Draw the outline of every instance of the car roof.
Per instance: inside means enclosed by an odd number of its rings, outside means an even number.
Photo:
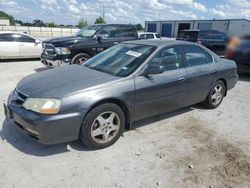
[[[153,32],[138,32],[138,34],[157,34],[159,33]]]
[[[37,40],[40,40],[38,39],[37,38],[30,35],[24,32],[18,31],[0,31],[0,34],[5,34],[5,33],[9,34],[7,33],[12,34],[20,34],[25,35]]]
[[[186,45],[184,44],[188,45],[192,44],[193,45],[197,45],[194,43],[184,41],[170,40],[135,40],[131,41],[127,41],[122,43],[133,44],[147,45],[154,46],[158,48],[166,46],[175,45]]]

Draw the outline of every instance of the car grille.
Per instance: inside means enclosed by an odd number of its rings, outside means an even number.
[[[13,94],[12,101],[13,102],[17,105],[22,105],[28,96],[17,90],[15,90]]]
[[[43,43],[43,53],[46,55],[51,56],[55,56],[56,54],[56,53],[54,45],[47,43]]]

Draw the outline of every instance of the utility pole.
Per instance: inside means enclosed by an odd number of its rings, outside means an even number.
[[[104,21],[105,19],[105,8],[103,4],[103,17],[102,15],[103,19]]]

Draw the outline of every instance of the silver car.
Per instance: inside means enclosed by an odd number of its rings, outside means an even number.
[[[24,33],[18,32],[11,32],[3,31],[1,32],[0,33],[0,59],[4,59],[23,58],[39,58],[42,52],[42,42],[39,40],[31,36]]]

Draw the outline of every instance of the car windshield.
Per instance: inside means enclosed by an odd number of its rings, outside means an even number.
[[[124,77],[128,76],[134,72],[154,51],[157,47],[147,45],[131,44],[121,44],[114,46],[95,56],[87,61],[82,65],[98,71],[99,71],[116,76],[120,77]]]
[[[193,39],[198,39],[198,36],[199,32],[197,31],[180,31],[177,38],[180,39],[184,39],[188,40],[192,39],[195,40]]]
[[[96,32],[96,31],[100,29],[100,26],[94,25],[93,26],[89,26],[85,27],[76,33],[76,36],[86,37],[88,38],[93,37]]]

